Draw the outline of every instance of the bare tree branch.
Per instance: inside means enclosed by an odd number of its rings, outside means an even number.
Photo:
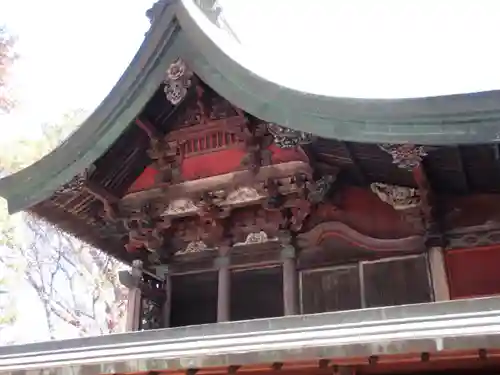
[[[15,39],[13,36],[8,34],[5,28],[0,26],[0,112],[8,112],[13,108],[15,103],[9,90],[8,83],[8,77],[12,66],[17,57],[14,51]]]
[[[118,332],[124,327],[124,318],[126,306],[126,292],[118,280],[117,273],[124,266],[115,259],[75,238],[33,215],[25,214],[19,224],[12,226],[6,215],[0,217],[2,236],[0,245],[10,249],[9,254],[16,258],[19,269],[27,283],[32,287],[45,312],[45,322],[51,338],[55,338],[69,327],[73,328],[78,335],[85,335]],[[10,155],[0,155],[3,168],[9,172],[31,163],[57,146],[75,127],[84,115],[84,111],[74,111],[65,116],[61,124],[48,125],[44,127],[44,138],[39,140],[29,141],[17,148],[24,157],[20,158]],[[15,235],[23,228],[22,236]],[[0,29],[0,45],[2,35]]]
[[[13,248],[25,262],[23,271],[25,279],[34,289],[44,309],[47,327],[52,338],[57,336],[58,327],[61,323],[74,327],[79,335],[100,334],[116,332],[121,329],[126,307],[125,300],[125,293],[116,275],[122,265],[116,260],[94,248],[83,243],[56,228],[32,216],[26,215],[25,221],[32,237],[28,244],[23,246],[17,245]]]

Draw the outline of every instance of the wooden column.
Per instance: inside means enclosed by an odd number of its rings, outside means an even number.
[[[139,287],[140,285],[142,274],[142,261],[138,260],[134,260],[132,264],[132,269],[130,273],[127,272],[128,276],[122,275],[129,279],[127,282],[122,282],[125,286],[129,287],[127,304],[127,308],[126,331],[137,331],[140,329],[141,309],[141,291]]]
[[[216,261],[216,264],[218,268],[218,290],[217,313],[217,322],[223,322],[230,321],[230,270],[229,251],[230,247],[226,246],[219,249],[219,256]]]
[[[283,264],[283,292],[284,316],[299,314],[298,297],[298,281],[296,265],[296,253],[295,248],[290,244],[288,244],[283,246],[281,253]]]
[[[435,300],[436,301],[445,301],[450,299],[450,295],[448,281],[446,271],[445,263],[444,259],[443,248],[439,247],[431,247],[428,252],[432,284]]]
[[[170,321],[172,305],[171,306],[172,296],[172,282],[170,274],[168,265],[164,266],[158,267],[157,266],[156,271],[157,276],[164,279],[164,283],[165,301],[163,307],[163,313],[162,324],[163,328],[170,328]]]

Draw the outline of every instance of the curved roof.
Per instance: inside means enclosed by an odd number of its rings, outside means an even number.
[[[234,105],[259,118],[295,129],[310,132],[326,138],[373,143],[409,143],[438,145],[499,142],[500,135],[500,91],[411,99],[356,99],[320,96],[282,86],[258,76],[249,69],[248,59],[240,45],[228,43],[221,44],[216,41],[217,28],[210,22],[192,0],[179,0],[172,6],[172,1],[165,1],[142,45],[129,67],[107,97],[89,118],[58,148],[31,166],[0,181],[0,194],[8,200],[10,213],[26,209],[48,197],[62,185],[83,171],[104,153],[117,139],[146,104],[163,80],[166,68],[180,55],[197,75],[222,96],[229,99]]]

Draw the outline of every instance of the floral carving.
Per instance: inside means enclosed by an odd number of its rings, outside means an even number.
[[[192,200],[188,199],[180,199],[170,202],[167,208],[162,214],[161,216],[180,215],[180,214],[189,213],[193,212],[193,213],[198,211],[197,207]]]
[[[259,231],[261,232],[252,233],[248,234],[248,235],[244,243],[245,244],[251,244],[267,242],[269,239],[267,235],[264,231]]]
[[[304,132],[293,130],[289,128],[272,123],[267,124],[268,131],[273,135],[274,142],[278,147],[283,148],[292,148],[296,147],[301,144],[307,144],[312,142],[313,138],[312,134]]]
[[[224,204],[235,204],[249,202],[258,200],[262,198],[262,194],[261,196],[256,189],[248,187],[242,187],[238,189],[231,192],[227,197]]]
[[[236,242],[233,246],[243,246],[247,245],[265,243],[271,241],[275,241],[277,237],[269,237],[265,231],[260,231],[256,232],[253,232],[248,234],[244,240],[244,241],[240,242]]]
[[[393,185],[386,184],[382,183],[371,183],[371,190],[384,202],[391,205],[394,209],[399,210],[405,210],[416,207],[419,207],[421,202],[420,193],[418,189]]]
[[[193,73],[188,69],[186,65],[182,59],[179,58],[171,64],[167,70],[166,74],[164,91],[166,96],[167,100],[174,105],[178,104],[184,99],[187,94],[188,90],[192,84],[192,79]]]
[[[186,247],[186,248],[177,252],[176,255],[179,255],[191,253],[198,253],[204,251],[208,249],[208,246],[202,241],[191,241]]]
[[[378,146],[384,151],[388,153],[392,156],[393,160],[393,164],[397,164],[399,168],[412,170],[410,169],[416,168],[427,154],[427,153],[423,146],[418,146],[410,144],[382,144]]]

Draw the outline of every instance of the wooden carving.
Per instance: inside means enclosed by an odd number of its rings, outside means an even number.
[[[279,210],[267,210],[263,208],[253,207],[243,210],[239,210],[234,212],[231,217],[231,225],[229,230],[233,238],[234,242],[245,242],[250,234],[264,232],[268,238],[272,238],[276,237],[280,231],[286,226],[287,218],[283,212]]]
[[[144,249],[160,258],[172,255],[162,253],[167,243],[178,251],[181,246],[171,244],[202,243],[211,249],[226,241],[234,242],[246,242],[254,233],[262,233],[268,238],[275,238],[281,230],[300,231],[311,212],[311,207],[320,203],[325,197],[335,178],[328,176],[316,181],[312,177],[312,170],[305,153],[298,148],[291,150],[281,150],[273,146],[273,137],[266,124],[247,119],[240,110],[229,117],[214,120],[210,91],[197,82],[196,91],[196,126],[175,128],[164,137],[149,129],[151,144],[148,154],[153,162],[143,176],[151,181],[151,175],[156,176],[153,184],[139,183],[140,189],[133,189],[119,202],[118,209],[126,219],[125,225],[129,233],[127,247],[130,251]],[[185,73],[184,66],[179,62],[170,68],[171,89],[175,80],[180,80]],[[174,97],[176,103],[185,92]]]
[[[191,86],[193,73],[186,65],[182,59],[178,58],[169,67],[166,72],[166,76],[164,82],[164,90],[167,100],[173,105],[177,105],[184,99],[187,94],[188,90]]]
[[[298,146],[302,144],[307,144],[312,142],[314,137],[309,133],[298,131],[293,130],[289,128],[272,123],[268,123],[267,127],[270,133],[273,137],[273,140],[276,145],[281,148],[293,148]]]
[[[247,237],[244,243],[245,245],[258,243],[262,243],[266,242],[270,240],[268,236],[264,231],[261,231],[257,233],[250,233]]]
[[[175,132],[177,129],[184,128],[184,129],[201,124],[211,125],[215,121],[233,118],[235,117],[244,118],[243,112],[233,106],[226,100],[215,93],[210,87],[206,85],[194,75],[192,78],[192,86],[195,86],[195,90],[196,95],[186,97],[186,108],[182,111],[173,114],[172,121],[173,128],[170,130]]]
[[[202,241],[192,241],[188,243],[188,244],[185,248],[176,252],[175,254],[178,255],[186,254],[197,253],[205,251],[209,249],[207,245]]]
[[[372,191],[378,196],[380,200],[392,206],[397,211],[398,211],[402,219],[408,223],[419,232],[424,232],[424,225],[421,208],[421,199],[420,192],[418,189],[380,183],[373,183],[371,186]]]
[[[424,250],[423,239],[419,236],[414,236],[398,239],[379,239],[366,236],[358,232],[344,224],[339,222],[326,222],[318,225],[310,231],[305,233],[299,234],[297,238],[297,243],[300,248],[307,249],[314,249],[321,245],[326,239],[335,237],[362,249],[378,252],[416,252]]]
[[[419,166],[424,157],[427,155],[427,151],[425,150],[424,146],[418,146],[410,144],[382,144],[378,146],[384,151],[391,155],[393,159],[393,164],[396,164],[399,168],[411,170]]]
[[[177,142],[168,142],[167,140],[160,138],[153,138],[151,141],[151,146],[148,152],[149,157],[154,161],[153,165],[158,172],[156,176],[156,183],[175,183],[180,182],[180,168],[182,160],[182,156],[179,152]]]
[[[243,128],[243,137],[245,142],[246,156],[241,160],[242,165],[246,167],[255,174],[259,171],[260,167],[270,165],[272,165],[271,152],[268,148],[273,143],[273,138],[267,131],[267,129],[264,124],[252,124],[247,127]]]
[[[383,202],[388,204],[392,206],[395,210],[402,211],[414,208],[418,208],[421,202],[420,193],[417,189],[381,183],[372,183],[370,186],[372,190]]]

